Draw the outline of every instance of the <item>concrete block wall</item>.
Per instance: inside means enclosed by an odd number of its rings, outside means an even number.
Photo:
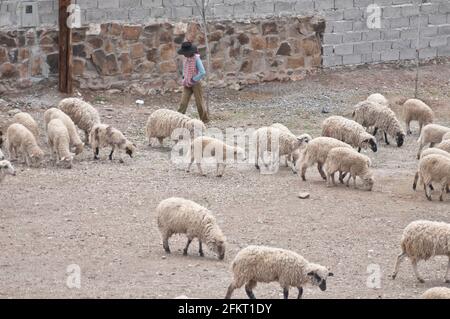
[[[417,27],[419,18],[419,5],[423,0],[252,0],[210,0],[209,16],[219,18],[261,17],[273,15],[322,15],[326,21],[326,29],[322,39],[323,49],[323,66],[327,67],[358,64],[406,60],[415,58],[417,45]],[[175,20],[198,16],[198,12],[193,0],[73,0],[73,2],[80,5],[82,24],[116,21],[134,23],[147,23],[157,19]],[[420,8],[422,29],[419,43],[420,57],[426,59],[441,56],[450,56],[450,0],[427,0]],[[20,0],[0,0],[0,28],[10,28],[18,24],[17,10]],[[58,0],[36,0],[38,4],[40,24],[56,25]],[[381,28],[369,28],[366,23],[372,12],[368,12],[369,5],[377,5],[381,14]]]

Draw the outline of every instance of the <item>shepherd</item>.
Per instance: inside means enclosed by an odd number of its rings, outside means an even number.
[[[200,119],[205,123],[208,122],[208,114],[204,104],[202,86],[200,81],[206,74],[206,72],[197,49],[197,47],[190,42],[183,42],[177,53],[185,57],[183,64],[183,77],[182,81],[183,89],[182,98],[178,112],[185,114],[192,94],[194,94],[196,104]]]

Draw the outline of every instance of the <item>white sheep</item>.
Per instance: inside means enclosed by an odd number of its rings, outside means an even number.
[[[132,157],[136,150],[136,145],[130,141],[124,136],[122,132],[115,128],[109,125],[105,124],[96,124],[92,129],[90,135],[91,145],[94,152],[94,158],[95,160],[99,159],[99,152],[100,148],[106,147],[110,146],[112,148],[108,158],[112,161],[112,156],[117,146],[118,150],[124,150],[126,154]],[[120,156],[120,162],[123,162],[122,158]]]
[[[164,250],[170,254],[169,239],[173,234],[186,234],[188,239],[187,244],[183,251],[183,255],[187,255],[189,246],[194,238],[198,238],[199,242],[199,254],[203,257],[202,243],[205,243],[211,250],[217,254],[221,261],[225,255],[225,249],[226,239],[218,225],[215,218],[208,209],[192,201],[181,198],[171,197],[160,202],[156,209],[157,215],[157,223],[162,239]]]
[[[298,290],[298,300],[302,297],[304,285],[309,283],[314,286],[318,286],[322,291],[326,291],[326,281],[329,276],[334,276],[327,268],[318,264],[311,263],[303,257],[295,252],[283,249],[263,246],[249,246],[239,251],[231,265],[231,269],[233,273],[233,280],[227,289],[226,299],[231,298],[233,291],[245,285],[245,291],[250,299],[256,299],[253,290],[259,282],[269,283],[272,282],[278,282],[283,290],[284,299],[287,299],[289,294],[289,287],[296,287]]]
[[[283,157],[285,157],[285,166],[290,166],[295,174],[296,170],[295,166],[297,162],[300,157],[301,153],[300,149],[296,149],[293,153]],[[280,123],[275,123],[270,126],[279,129],[284,132],[293,136],[295,136],[287,127]],[[301,139],[303,138],[305,143],[308,143],[313,138],[308,134],[303,134],[296,137]]]
[[[68,115],[72,120],[80,129],[84,131],[85,135],[85,144],[88,145],[90,132],[95,124],[100,124],[100,117],[98,112],[93,106],[86,102],[78,98],[66,98],[61,100],[58,106],[58,108]]]
[[[450,272],[450,224],[442,222],[429,221],[425,220],[412,221],[404,230],[401,240],[401,246],[402,252],[398,255],[393,274],[391,279],[395,279],[399,270],[400,263],[407,257],[409,258],[412,264],[415,275],[418,280],[423,283],[424,281],[419,274],[417,268],[418,261],[423,260],[427,260],[432,257],[442,255],[447,256],[449,260],[445,277],[445,282],[450,282],[449,276]]]
[[[437,146],[436,144],[436,148],[443,150],[450,153],[450,139],[446,140],[444,140],[440,143]]]
[[[173,137],[176,141],[182,133],[181,129],[187,129],[192,139],[193,138],[202,135],[206,128],[203,122],[199,120],[190,118],[189,116],[182,114],[178,112],[166,109],[160,109],[153,112],[148,118],[146,126],[146,133],[150,146],[152,139],[156,138],[161,146],[165,137],[171,137],[175,130],[180,129],[179,134],[177,137]]]
[[[305,173],[307,169],[317,163],[317,167],[320,174],[325,181],[328,178],[323,170],[323,166],[330,150],[336,147],[344,147],[351,148],[351,146],[346,143],[330,137],[318,137],[313,139],[308,143],[306,147],[302,149],[300,158],[297,162],[296,167],[300,168],[302,180],[306,181]]]
[[[47,128],[48,143],[51,149],[52,157],[55,162],[68,169],[72,168],[72,163],[74,154],[70,152],[70,139],[68,130],[62,120],[57,118],[52,120],[48,123]]]
[[[419,183],[422,183],[424,187],[426,198],[431,201],[432,199],[430,189],[430,185],[434,182],[440,185],[440,201],[443,201],[443,196],[444,192],[447,188],[450,183],[450,157],[438,154],[434,154],[423,157],[419,162]]]
[[[14,159],[20,154],[27,165],[36,167],[39,166],[44,156],[43,151],[39,147],[33,134],[23,125],[18,123],[14,123],[9,126],[7,130],[7,135],[8,149],[11,159]]]
[[[378,93],[373,93],[375,94],[371,94],[366,100],[367,101],[376,103],[387,107],[389,106],[389,102],[382,94]]]
[[[403,108],[403,115],[405,122],[407,130],[407,134],[411,134],[410,125],[411,121],[419,121],[419,134],[422,130],[422,127],[433,122],[434,118],[434,113],[432,109],[427,105],[423,102],[417,99],[408,99],[403,105],[402,110]]]
[[[434,287],[427,290],[421,295],[422,299],[450,299],[450,288],[444,287]]]
[[[59,119],[63,122],[67,129],[69,134],[70,142],[70,146],[75,148],[75,155],[81,154],[84,148],[84,144],[81,140],[76,127],[74,123],[70,117],[65,113],[59,109],[55,108],[51,108],[45,111],[44,116],[45,128],[47,128],[49,122],[54,119]]]
[[[245,151],[241,148],[237,146],[231,146],[226,144],[220,140],[211,137],[201,136],[196,138],[192,141],[190,151],[188,155],[190,158],[190,162],[185,172],[189,172],[195,160],[199,171],[201,175],[206,176],[206,173],[202,172],[201,163],[202,159],[208,157],[214,157],[216,160],[216,177],[222,177],[227,163],[229,163],[231,159],[235,161],[241,161],[245,160]]]
[[[352,120],[345,118],[341,116],[332,116],[326,119],[325,119],[322,125],[322,135],[326,137],[332,137],[347,143],[353,147],[357,147],[359,152],[363,149],[370,147],[373,152],[377,152],[377,147],[376,138],[367,132],[362,125]]]
[[[274,127],[262,127],[254,132],[255,150],[255,166],[258,170],[260,169],[259,162],[260,158],[263,158],[265,152],[272,152],[277,151],[278,159],[283,156],[294,157],[294,153],[304,146],[307,145],[311,138],[311,136],[307,134],[303,134],[298,137],[289,132],[289,133]]]
[[[363,187],[366,190],[371,191],[373,187],[374,181],[373,175],[370,170],[371,162],[370,158],[365,155],[358,153],[354,149],[346,147],[338,147],[330,150],[325,163],[325,167],[327,175],[327,182],[328,186],[336,185],[335,184],[334,174],[339,171],[341,173],[350,173],[346,185],[349,186],[350,179],[353,178],[354,187],[356,188],[356,177],[358,176],[362,179],[364,184]]]
[[[1,160],[0,163],[0,183],[3,181],[6,176],[6,175],[10,175],[15,176],[16,174],[16,172],[14,168],[10,162],[6,160]]]
[[[39,138],[39,130],[38,125],[31,115],[25,112],[18,112],[20,113],[16,113],[13,117],[13,123],[17,123],[21,124],[27,128],[34,136],[37,141]]]
[[[422,152],[421,153],[420,157],[421,159],[429,155],[436,154],[444,156],[449,158],[450,160],[450,153],[447,152],[443,150],[434,147],[426,149]],[[414,192],[416,189],[417,183],[419,176],[419,168],[418,168],[414,178],[413,187]],[[430,182],[430,189],[433,190],[432,184]],[[447,193],[448,191],[448,185],[447,187]]]
[[[369,101],[364,101],[357,104],[352,114],[353,120],[360,124],[365,128],[374,127],[375,129],[373,135],[376,136],[378,130],[383,131],[386,144],[389,145],[387,134],[395,138],[399,148],[404,144],[405,133],[395,114],[391,109],[383,105]]]
[[[441,142],[443,140],[443,136],[447,133],[450,132],[450,128],[443,126],[435,124],[429,124],[425,126],[424,126],[422,130],[421,131],[420,136],[418,140],[419,147],[417,155],[418,160],[420,158],[420,154],[422,150],[428,143],[430,147],[432,147],[436,144]]]
[[[442,141],[446,140],[450,140],[450,130],[449,132],[445,133],[443,137],[442,136]]]

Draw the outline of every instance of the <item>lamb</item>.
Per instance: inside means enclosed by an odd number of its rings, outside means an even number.
[[[443,126],[435,124],[429,124],[425,126],[424,126],[420,134],[420,136],[418,140],[419,147],[417,155],[417,159],[421,158],[420,157],[420,154],[423,148],[428,144],[431,144],[428,146],[433,147],[436,143],[440,143],[443,139],[443,137],[446,133],[450,132],[450,128]]]
[[[229,287],[225,298],[230,299],[234,290],[240,288],[245,284],[245,289],[246,293],[250,299],[256,299],[253,290],[259,281],[265,283],[274,282],[278,282],[283,289],[284,298],[288,300],[289,290],[290,286],[297,287],[299,293],[297,299],[302,298],[303,290],[303,286],[308,283],[319,287],[322,291],[326,291],[326,281],[329,276],[334,276],[327,268],[318,264],[311,263],[303,257],[295,252],[283,249],[261,246],[249,246],[239,251],[232,263],[231,268],[233,275],[233,280]]]
[[[72,120],[69,116],[59,109],[55,108],[51,108],[44,112],[44,117],[45,127],[47,128],[49,122],[54,119],[60,119],[64,124],[68,130],[70,142],[70,146],[75,148],[75,155],[82,153],[84,148],[84,144],[81,140],[78,133],[76,126]]]
[[[194,238],[198,238],[199,242],[199,255],[203,257],[202,243],[206,243],[210,250],[217,254],[219,259],[223,260],[225,256],[225,249],[226,239],[218,225],[215,218],[208,209],[192,201],[181,198],[171,197],[160,202],[156,209],[157,215],[157,222],[158,228],[162,237],[163,247],[166,252],[170,254],[169,239],[173,234],[186,234],[188,239],[187,244],[183,251],[183,255],[187,255],[189,246]]]
[[[201,166],[202,158],[207,157],[215,157],[217,162],[216,167],[216,177],[222,177],[227,163],[230,158],[241,161],[245,160],[245,151],[241,148],[237,146],[232,146],[228,145],[221,141],[211,137],[202,136],[195,138],[191,144],[190,155],[190,162],[185,172],[189,172],[192,165],[195,160],[199,171],[201,175],[206,176],[206,173],[203,173]]]
[[[136,150],[136,145],[127,139],[125,137],[122,132],[115,128],[109,125],[105,124],[96,124],[92,129],[90,135],[91,145],[94,152],[94,160],[99,159],[99,149],[105,147],[110,146],[112,147],[111,151],[109,155],[109,160],[112,160],[112,156],[114,152],[116,147],[120,150],[124,150],[126,154],[132,157]],[[120,162],[123,162],[122,158],[120,158]]]
[[[16,172],[14,168],[10,162],[6,160],[1,160],[0,163],[0,183],[5,179],[6,175],[9,175],[16,176]]]
[[[444,287],[434,287],[427,290],[423,293],[421,297],[424,299],[450,299],[450,288]]]
[[[313,139],[312,139],[304,149],[302,149],[300,158],[297,162],[296,167],[299,167],[301,171],[301,176],[303,181],[307,181],[305,176],[307,168],[312,166],[317,162],[317,167],[320,174],[325,181],[328,178],[323,170],[323,166],[330,150],[336,147],[344,147],[351,148],[351,146],[344,142],[338,140],[334,138],[326,137],[318,137]]]
[[[15,159],[19,152],[22,156],[22,157],[27,165],[35,167],[39,166],[44,156],[43,151],[39,147],[33,134],[23,125],[18,123],[14,123],[9,126],[7,130],[7,134],[8,149],[11,159]]]
[[[367,101],[376,103],[381,105],[384,106],[388,107],[389,106],[389,102],[382,94],[378,93],[373,93],[375,94],[371,94],[366,100]]]
[[[436,146],[436,148],[446,151],[446,152],[450,153],[450,139],[446,140],[444,140]]]
[[[58,108],[68,115],[72,120],[80,129],[84,131],[85,135],[85,144],[88,145],[90,133],[94,125],[100,124],[100,117],[98,111],[92,106],[88,103],[80,99],[76,98],[66,98],[61,100],[58,106]]]
[[[354,186],[356,189],[356,177],[358,176],[364,181],[364,189],[370,191],[372,190],[374,182],[373,175],[369,169],[371,162],[370,158],[355,151],[354,149],[346,147],[338,147],[330,150],[327,157],[325,164],[327,176],[327,182],[328,186],[335,185],[334,175],[336,171],[350,173],[346,185],[349,186],[349,182],[352,177]]]
[[[290,166],[295,174],[296,170],[295,165],[300,157],[301,153],[299,149],[298,149],[294,151],[294,152],[287,156],[283,156],[285,157],[285,166]],[[291,136],[295,136],[287,127],[280,123],[275,123],[270,126],[279,129],[284,132],[293,135]],[[300,138],[305,138],[305,143],[308,143],[313,138],[308,134],[303,134],[297,137]]]
[[[396,279],[400,264],[407,256],[411,261],[415,275],[419,282],[423,283],[424,281],[417,271],[417,262],[421,260],[428,260],[430,257],[443,255],[448,257],[449,261],[445,277],[445,282],[450,282],[449,276],[450,272],[450,224],[442,222],[429,221],[425,220],[412,221],[404,230],[401,240],[401,245],[402,253],[398,255],[394,271],[392,275],[392,279]]]
[[[410,123],[412,121],[419,121],[419,134],[422,130],[422,127],[429,124],[433,122],[434,118],[434,113],[432,109],[427,105],[423,102],[417,99],[408,99],[403,105],[402,110],[403,108],[403,116],[406,124],[407,130],[407,134],[409,135],[411,134]]]
[[[426,198],[431,201],[432,199],[430,190],[429,190],[431,183],[435,182],[440,185],[441,190],[439,199],[443,202],[443,194],[447,187],[450,182],[450,157],[437,154],[433,154],[424,157],[420,160],[419,165],[419,180],[423,183],[425,192]]]
[[[368,101],[364,101],[357,104],[352,114],[353,120],[367,128],[372,127],[376,127],[373,134],[375,137],[379,129],[384,133],[385,143],[389,145],[387,134],[396,138],[397,146],[400,147],[403,145],[405,136],[406,135],[394,112],[389,108],[380,104]]]
[[[366,132],[363,126],[356,122],[348,119],[341,116],[332,116],[326,119],[325,119],[322,125],[322,135],[326,137],[332,137],[347,143],[354,147],[358,147],[358,152],[360,152],[362,148],[365,149],[370,146],[373,152],[377,152],[377,147],[376,138],[370,134]]]
[[[153,112],[148,118],[146,126],[146,133],[150,146],[152,138],[156,138],[161,146],[165,137],[171,137],[176,129],[186,129],[189,131],[192,138],[202,135],[206,128],[202,121],[190,118],[190,117],[175,111],[164,109],[160,109]],[[179,136],[173,139],[177,140]]]
[[[13,119],[13,123],[17,123],[21,124],[27,128],[34,136],[37,141],[39,137],[39,130],[38,126],[36,122],[30,114],[23,112],[19,112],[14,115]]]
[[[69,132],[62,120],[56,118],[50,121],[47,126],[48,143],[50,147],[52,155],[53,160],[68,169],[72,168],[72,163],[74,154],[70,152],[70,147],[69,149],[70,141]]]
[[[279,129],[274,127],[262,127],[255,131],[254,136],[256,149],[255,156],[255,167],[259,170],[260,168],[259,163],[259,159],[264,156],[264,152],[267,151],[271,152],[274,145],[278,149],[278,156],[288,156],[293,158],[295,152],[308,143],[311,138],[308,134],[303,134],[297,137],[292,134]],[[278,143],[272,140],[275,139]]]
[[[421,159],[429,155],[436,154],[438,154],[449,158],[450,160],[450,153],[447,152],[443,150],[436,148],[432,147],[434,148],[429,148],[423,151],[420,156],[421,156]],[[415,175],[413,185],[413,189],[415,192],[417,184],[417,183],[419,176],[419,169],[418,169]],[[430,189],[433,190],[433,188],[431,184],[430,185]],[[447,193],[448,191],[448,185],[447,187]]]

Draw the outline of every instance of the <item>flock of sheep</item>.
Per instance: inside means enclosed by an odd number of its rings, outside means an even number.
[[[294,173],[301,172],[301,177],[304,181],[307,168],[316,164],[322,178],[331,186],[335,184],[335,173],[339,172],[339,182],[348,184],[352,178],[354,187],[358,176],[363,182],[363,188],[370,191],[374,184],[374,178],[370,168],[372,163],[369,157],[360,153],[361,149],[379,150],[375,134],[382,132],[385,143],[389,144],[388,136],[395,138],[398,148],[403,145],[406,135],[394,112],[390,109],[388,100],[380,94],[374,94],[355,106],[351,119],[339,116],[330,116],[322,123],[322,137],[312,138],[308,133],[297,136],[280,123],[257,129],[253,137],[256,144],[255,165],[257,169],[268,164],[260,161],[265,152],[271,152],[272,139],[276,139],[278,143],[278,158],[284,157],[286,165],[291,167]],[[110,161],[115,150],[123,151],[132,158],[137,146],[131,142],[116,128],[102,123],[97,110],[88,103],[78,98],[66,98],[59,103],[58,108],[51,108],[44,112],[45,127],[53,159],[57,164],[67,168],[72,167],[74,156],[83,152],[85,145],[90,145],[96,160],[102,147],[111,147]],[[310,262],[295,252],[283,249],[261,246],[248,246],[240,251],[233,260],[231,267],[233,279],[227,290],[226,298],[231,298],[233,291],[244,286],[249,298],[255,298],[253,291],[258,282],[278,282],[282,288],[284,297],[288,298],[290,286],[298,288],[298,298],[302,298],[303,286],[309,283],[325,291],[327,278],[334,275],[326,267]],[[402,109],[408,134],[410,134],[410,121],[418,121],[420,128],[419,148],[418,152],[419,164],[414,180],[413,189],[419,182],[424,188],[426,196],[431,201],[430,189],[439,184],[441,202],[450,184],[450,128],[433,124],[434,115],[432,109],[420,100],[410,99],[403,103]],[[170,254],[169,239],[173,234],[186,234],[188,240],[183,252],[185,256],[193,239],[197,238],[199,243],[199,255],[204,256],[203,243],[222,260],[225,255],[226,239],[212,213],[206,208],[190,200],[172,197],[164,200],[157,207],[157,224],[165,251]],[[166,137],[171,137],[176,129],[186,129],[192,136],[201,135],[192,139],[188,170],[195,161],[200,173],[204,175],[200,163],[203,157],[216,155],[202,153],[207,149],[219,149],[223,160],[230,156],[234,159],[246,159],[245,150],[237,146],[228,145],[218,139],[202,135],[207,129],[202,122],[171,110],[161,109],[150,114],[145,129],[150,145],[155,138],[161,145]],[[419,220],[411,223],[405,228],[401,241],[402,253],[398,256],[392,279],[396,277],[400,264],[405,257],[410,258],[417,280],[424,282],[417,269],[417,262],[438,255],[449,256],[449,261],[444,281],[450,282],[450,223]],[[28,113],[20,112],[15,115],[4,136],[0,130],[0,147],[4,138],[10,161],[16,160],[19,155],[28,166],[39,166],[44,154],[37,142],[39,132],[37,123]],[[14,167],[5,157],[0,149],[0,183],[6,175],[15,175]],[[450,298],[450,289],[436,286],[423,294],[423,298]],[[223,176],[226,161],[217,161],[217,176]],[[77,129],[84,131],[85,139],[83,144]],[[202,152],[192,152],[195,147]],[[431,146],[422,152],[425,145]]]

